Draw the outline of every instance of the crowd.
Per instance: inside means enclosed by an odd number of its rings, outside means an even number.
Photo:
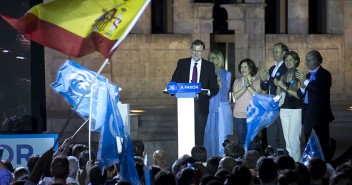
[[[168,185],[215,185],[219,184],[232,185],[251,185],[255,184],[262,185],[266,184],[277,185],[347,185],[352,183],[352,160],[347,161],[334,167],[322,160],[317,158],[311,158],[306,166],[299,162],[295,162],[293,158],[288,155],[270,155],[270,153],[261,156],[257,150],[251,150],[244,154],[243,148],[237,144],[231,143],[226,143],[224,150],[224,156],[208,156],[205,147],[197,145],[192,148],[191,152],[191,156],[186,154],[175,160],[171,167],[166,164],[167,153],[160,149],[156,150],[153,154],[153,160],[151,166],[146,166],[143,161],[144,153],[144,144],[140,141],[134,141],[135,164],[141,184]],[[41,185],[116,185],[131,184],[128,181],[120,180],[120,167],[119,163],[107,167],[102,171],[94,161],[96,161],[95,153],[91,151],[91,160],[89,160],[89,154],[87,146],[80,144],[70,144],[67,142],[62,144],[55,154],[51,148],[42,155],[31,156],[26,166],[22,167],[12,168],[11,161],[5,160],[0,161],[0,185],[6,185],[10,184],[17,185],[32,185],[36,184]],[[146,182],[145,174],[143,169],[147,167],[151,170],[151,182]]]

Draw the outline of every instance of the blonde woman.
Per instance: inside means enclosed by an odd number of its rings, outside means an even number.
[[[215,67],[215,72],[217,77],[217,81],[219,88],[219,92],[215,96],[211,97],[210,102],[209,109],[209,113],[206,125],[204,137],[204,145],[207,151],[208,158],[215,156],[224,156],[224,148],[222,144],[227,138],[228,136],[233,134],[233,127],[230,103],[228,99],[228,94],[230,89],[231,79],[231,73],[224,69],[224,58],[221,52],[217,50],[209,52],[209,61],[213,63]]]

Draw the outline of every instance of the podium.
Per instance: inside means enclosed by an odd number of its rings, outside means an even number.
[[[167,92],[171,94],[175,94],[177,99],[177,107],[178,129],[178,158],[185,154],[191,155],[191,150],[195,145],[195,125],[194,102],[194,98],[197,98],[198,94],[197,93],[201,92],[201,83],[180,83],[170,82],[166,88]]]

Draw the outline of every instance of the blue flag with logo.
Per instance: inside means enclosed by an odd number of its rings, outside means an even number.
[[[102,118],[102,114],[98,114],[97,112],[107,106],[106,103],[108,101],[98,101],[98,99],[106,98],[106,91],[104,92],[95,91],[93,89],[106,88],[107,79],[104,77],[96,74],[95,72],[83,67],[71,60],[67,60],[60,68],[58,72],[57,78],[55,82],[51,84],[51,86],[55,92],[61,94],[64,98],[75,110],[83,119],[87,119],[90,114],[91,101],[92,103],[92,130],[101,130],[102,124],[103,122],[99,119],[104,119],[104,115]],[[110,90],[111,88],[114,96],[118,96],[119,92],[116,85],[108,82]],[[96,79],[93,86],[91,85],[95,77],[96,75]],[[77,108],[77,105],[82,97],[82,101]]]
[[[313,158],[318,158],[325,161],[324,155],[318,138],[316,134],[314,129],[313,129],[309,137],[309,139],[305,149],[302,155],[301,161],[300,162],[306,166],[308,165],[309,161]]]
[[[246,120],[247,122],[247,129],[245,141],[245,152],[249,151],[248,150],[249,144],[256,136],[260,130],[268,126],[273,123],[278,116],[279,114],[279,101],[281,96],[279,95],[275,96],[258,94],[259,93],[255,93],[250,103],[247,108]]]
[[[106,105],[105,107],[101,107],[96,114],[100,114],[101,118],[100,120],[104,123],[101,130],[100,134],[100,138],[97,158],[99,161],[99,166],[103,169],[116,163],[119,161],[119,152],[120,154],[122,149],[121,144],[123,138],[125,137],[124,132],[124,127],[122,119],[119,111],[117,107],[119,96],[109,95],[112,93],[110,88],[108,88],[106,84],[105,87],[106,88],[100,87],[96,90],[101,94],[105,94],[107,96],[104,98],[97,96],[100,98],[99,101],[105,101]]]

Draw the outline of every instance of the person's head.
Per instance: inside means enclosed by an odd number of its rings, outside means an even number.
[[[233,168],[232,173],[233,174],[235,174],[240,176],[243,177],[243,184],[247,184],[247,185],[251,183],[252,175],[249,168],[243,165],[237,165]]]
[[[306,59],[305,63],[307,67],[309,70],[313,70],[320,66],[323,60],[322,56],[321,56],[320,52],[317,51],[317,50],[313,50],[309,52],[306,55]]]
[[[175,175],[176,174],[180,171],[181,167],[181,163],[178,159],[176,160],[175,160],[172,166],[172,171]]]
[[[165,168],[166,166],[166,155],[164,151],[162,150],[156,150],[153,154],[153,165],[159,166],[161,168]]]
[[[164,171],[166,170],[162,170],[158,172],[154,177],[154,179],[155,185],[176,185],[176,180],[175,176],[172,172]]]
[[[325,173],[326,173],[327,167],[326,163],[322,160],[317,158],[312,158],[311,160],[310,158],[308,165],[308,169],[310,173],[310,176],[312,180],[318,180],[323,178]]]
[[[6,160],[1,160],[1,161],[6,168],[6,169],[12,173],[14,172],[14,169],[12,164],[10,160],[8,159]]]
[[[288,52],[288,48],[285,44],[281,43],[276,43],[274,46],[272,53],[275,61],[282,61],[283,59],[284,54],[287,52]]]
[[[258,176],[261,182],[264,183],[268,183],[272,182],[276,179],[277,175],[277,166],[273,159],[266,157],[260,157],[257,162],[256,169],[258,173]]]
[[[90,169],[89,174],[89,180],[91,183],[91,185],[101,185],[105,183],[106,179],[106,173],[102,173],[102,172],[98,165],[95,165]]]
[[[239,63],[238,67],[238,71],[244,76],[249,76],[247,75],[255,76],[257,73],[258,69],[256,65],[253,60],[249,59],[250,58],[246,58],[244,59]]]
[[[255,150],[251,150],[247,152],[244,156],[243,161],[244,165],[250,169],[255,169],[257,161],[260,157],[260,153],[257,151]]]
[[[184,168],[179,172],[178,172],[176,176],[177,184],[182,185],[180,184],[185,185],[189,185],[196,184],[197,180],[197,178],[196,174],[194,170],[190,168]]]
[[[205,49],[205,44],[200,40],[197,40],[193,41],[193,42],[191,46],[192,57],[194,61],[198,62],[202,57]]]
[[[330,178],[330,184],[328,185],[348,185],[350,181],[349,177],[345,174],[341,173],[338,173],[336,174]]]
[[[295,171],[299,176],[302,183],[302,185],[309,185],[310,183],[310,174],[308,168],[303,164],[299,162],[296,162],[295,165]]]
[[[219,177],[217,178],[221,179],[222,182],[225,182],[227,175],[228,177],[231,173],[232,172],[226,169],[222,169],[224,168],[220,169],[217,169],[219,170],[215,173],[215,177]]]
[[[230,157],[226,157],[228,156],[224,157],[220,160],[219,164],[218,169],[225,169],[229,171],[230,172],[232,172],[232,170],[236,165],[236,160],[234,158]]]
[[[88,148],[86,145],[82,144],[75,144],[72,148],[72,155],[76,157],[78,159],[80,155],[83,151],[87,150]]]
[[[295,162],[293,158],[291,156],[287,155],[283,155],[275,157],[275,163],[277,164],[278,170],[293,169],[295,169]]]
[[[142,141],[138,140],[133,140],[135,141],[132,141],[134,151],[134,155],[137,156],[142,157],[143,159],[144,153],[144,145]]]
[[[301,185],[302,183],[298,174],[293,170],[285,170],[281,171],[281,174],[279,174],[277,182],[277,185]]]
[[[218,69],[223,69],[224,67],[224,58],[222,52],[218,50],[214,50],[210,51],[210,52],[208,56],[208,60],[213,63],[214,63],[215,68]]]
[[[27,175],[28,175],[28,170],[24,167],[17,167],[14,171],[14,181],[16,181],[21,177]]]
[[[238,144],[232,143],[228,143],[225,147],[224,151],[224,155],[227,156],[231,157],[235,159],[240,158],[238,157],[243,157],[244,153],[244,151],[243,147]]]
[[[208,173],[208,174],[212,175],[216,175],[215,174],[218,168],[220,160],[221,160],[221,157],[212,157],[210,158],[209,158],[207,162],[206,169]]]
[[[193,147],[191,151],[191,157],[193,157],[196,161],[197,162],[206,162],[207,158],[207,152],[205,147],[201,145],[197,145]]]
[[[30,174],[31,173],[33,169],[40,157],[40,155],[34,155],[30,157],[27,163],[27,167]]]
[[[287,68],[289,69],[293,69],[298,67],[300,63],[300,58],[297,52],[293,51],[288,51],[283,57],[283,59]]]
[[[54,158],[51,163],[51,167],[50,170],[53,176],[57,179],[66,179],[68,177],[69,173],[69,162],[66,156],[61,156],[61,155]]]

